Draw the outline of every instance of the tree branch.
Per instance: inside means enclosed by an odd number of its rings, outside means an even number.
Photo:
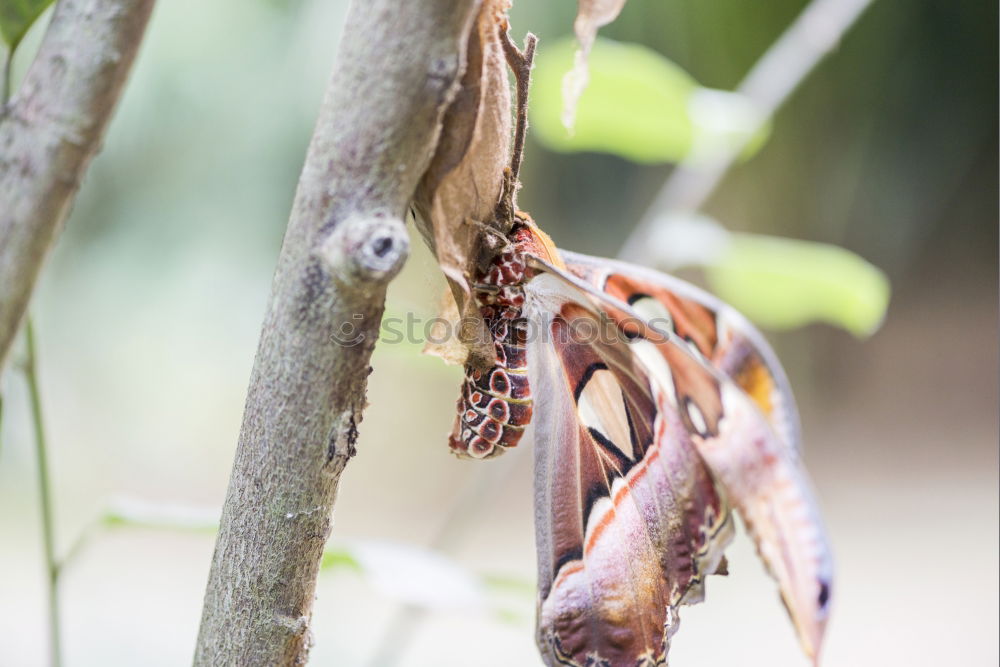
[[[154,0],[59,0],[37,56],[12,101],[0,110],[0,368],[23,318],[41,266],[61,228],[86,169],[97,151],[138,49]]]
[[[627,239],[619,254],[621,258],[644,264],[657,264],[657,245],[654,241],[658,227],[667,219],[664,215],[679,211],[693,212],[702,207],[741,153],[763,125],[785,102],[821,61],[839,44],[841,39],[874,0],[813,0],[769,48],[746,75],[737,90],[754,103],[759,115],[758,127],[746,133],[746,141],[733,142],[710,157],[679,165],[666,181],[643,218]]]
[[[437,143],[443,113],[456,93],[464,64],[465,46],[478,2],[474,0],[355,0],[351,3],[339,53],[304,165],[279,260],[249,388],[241,432],[207,589],[194,664],[303,664],[308,654],[312,602],[322,551],[328,537],[339,478],[355,449],[357,426],[363,411],[370,356],[378,333],[386,286],[404,262],[409,249],[403,216]]]

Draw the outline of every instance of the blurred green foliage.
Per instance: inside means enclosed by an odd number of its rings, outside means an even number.
[[[698,85],[687,73],[661,56],[641,45],[617,43],[604,39],[597,39],[589,58],[589,83],[578,104],[575,125],[570,130],[564,127],[561,118],[563,104],[562,79],[572,66],[577,44],[573,39],[565,39],[541,48],[534,71],[531,102],[532,127],[537,139],[552,150],[567,151],[595,150],[619,155],[641,163],[669,162],[681,160],[691,149],[694,130],[688,111],[690,98]]]
[[[348,548],[328,546],[324,552],[321,561],[321,570],[342,570],[344,569],[359,573],[363,571],[361,564]]]
[[[707,150],[726,144],[742,145],[756,129],[757,119],[749,102],[740,95],[701,87],[686,71],[646,46],[597,38],[589,57],[589,82],[578,103],[573,128],[564,127],[561,117],[563,107],[562,78],[571,68],[577,44],[574,39],[566,38],[544,46],[539,52],[534,70],[530,111],[535,138],[549,149],[564,152],[595,151],[609,153],[643,164],[670,163],[696,158]],[[761,146],[766,135],[765,129],[752,144],[748,155]]]
[[[751,102],[734,93],[705,89],[674,63],[646,47],[598,38],[589,57],[590,81],[576,108],[576,123],[571,129],[562,126],[562,77],[570,70],[577,47],[575,40],[564,39],[541,51],[535,71],[531,111],[536,137],[550,149],[563,152],[596,151],[610,153],[639,163],[694,162],[726,145],[742,146],[756,134],[745,157],[761,146],[767,133],[755,131],[761,120],[755,116]],[[749,234],[722,234],[702,239],[704,243],[712,239],[725,248],[703,249],[704,256],[713,258],[706,266],[708,280],[719,296],[764,327],[791,328],[818,321],[840,326],[860,337],[871,335],[882,323],[889,300],[889,282],[881,271],[849,251],[829,245]],[[667,216],[659,224],[670,224]]]
[[[970,280],[985,282],[995,266],[997,170],[996,4],[965,0],[944,4],[928,0],[879,0],[773,119],[773,133],[754,158],[735,165],[704,210],[729,228],[825,242],[850,249],[883,269],[892,280],[896,299],[923,290],[927,278],[961,264]],[[597,153],[557,154],[536,135],[542,120],[536,117],[526,156],[520,202],[560,245],[594,255],[614,255],[634,221],[642,216],[670,169]],[[605,38],[644,45],[677,65],[705,87],[731,90],[807,3],[803,0],[683,2],[629,0],[620,18],[600,31]],[[516,2],[511,22],[516,32],[529,29],[539,35],[539,58],[568,33],[574,6]]]
[[[713,290],[743,313],[763,326],[778,329],[797,327],[818,321],[843,327],[858,337],[867,337],[876,331],[883,321],[889,300],[889,283],[884,273],[855,254],[836,246],[771,236],[738,233],[730,235],[727,245],[720,258],[706,266],[707,277]]]
[[[24,37],[30,27],[54,0],[0,0],[0,33],[12,53]]]

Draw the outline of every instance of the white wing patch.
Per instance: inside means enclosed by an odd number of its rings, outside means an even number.
[[[655,381],[654,385],[656,389],[663,391],[669,405],[677,409],[677,395],[672,373],[666,360],[661,352],[654,343],[643,339],[630,340],[630,347],[641,361],[648,372]]]
[[[631,306],[635,312],[644,317],[649,325],[658,330],[665,331],[674,331],[674,325],[673,319],[668,309],[656,299],[651,297],[642,297],[631,302]]]
[[[619,449],[632,461],[637,457],[633,449],[630,429],[626,408],[619,384],[610,370],[596,370],[585,385],[577,401],[578,411],[582,424],[597,431]]]

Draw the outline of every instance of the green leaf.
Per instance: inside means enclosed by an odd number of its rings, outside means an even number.
[[[561,152],[594,151],[614,154],[639,163],[664,163],[699,158],[723,146],[741,145],[750,139],[745,156],[760,147],[767,137],[767,130],[758,131],[760,119],[755,107],[742,95],[702,87],[679,66],[646,47],[598,38],[589,57],[589,83],[578,103],[573,131],[568,131],[562,124],[562,79],[572,65],[577,43],[570,39],[544,46],[537,55],[533,79],[530,111],[534,136],[550,149]]]
[[[12,52],[14,51],[31,26],[52,2],[54,0],[0,0],[0,33]]]
[[[573,135],[562,125],[562,78],[572,66],[576,47],[575,40],[568,39],[541,49],[536,59],[531,96],[532,128],[537,138],[553,150],[568,152],[589,150],[617,154],[640,163],[653,163],[680,159],[689,152],[694,131],[687,110],[688,99],[698,86],[683,70],[648,48],[601,39],[596,41],[589,57],[589,83],[578,103]]]
[[[321,570],[347,569],[358,573],[362,572],[363,568],[357,559],[346,549],[329,548],[322,554],[321,565]]]
[[[734,233],[718,259],[706,267],[707,277],[718,296],[762,326],[777,329],[793,328],[817,321],[840,326],[858,337],[866,337],[876,332],[884,318],[890,297],[890,284],[882,271],[852,252],[830,245],[775,237]]]
[[[481,576],[483,583],[490,592],[505,593],[513,593],[533,597],[535,593],[535,584],[532,580],[522,577],[503,574],[486,573]]]
[[[753,156],[766,142],[770,135],[771,127],[769,119],[763,118],[757,106],[747,97],[739,93],[700,87],[692,93],[687,109],[694,127],[694,138],[691,153],[684,159],[694,161],[712,158],[716,153],[735,147],[739,149],[737,160],[746,160]]]

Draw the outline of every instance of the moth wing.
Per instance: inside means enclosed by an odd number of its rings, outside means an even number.
[[[703,356],[706,361],[730,378],[752,398],[780,437],[793,448],[798,449],[801,437],[797,407],[786,376],[777,357],[763,335],[739,312],[710,294],[685,281],[645,267],[568,252],[563,252],[569,271],[608,295],[632,305],[635,310],[650,320],[666,321],[695,354]]]
[[[791,440],[779,434],[778,426],[792,422],[793,415],[768,414],[757,397],[711,359],[725,359],[725,353],[710,357],[694,349],[677,321],[669,327],[638,312],[629,302],[600,288],[626,269],[634,283],[645,293],[653,293],[668,280],[662,275],[655,284],[635,278],[638,269],[609,261],[610,268],[602,269],[598,260],[588,259],[586,267],[577,262],[578,255],[566,254],[569,273],[538,261],[536,265],[599,303],[622,330],[631,331],[634,339],[630,345],[676,409],[699,454],[742,517],[762,559],[776,581],[805,653],[816,658],[827,621],[832,583],[832,558],[809,478]],[[760,341],[753,348],[773,359],[767,367],[789,395],[785,407],[794,407],[783,373],[767,345]],[[727,312],[719,305],[714,312]]]
[[[722,567],[722,550],[731,537],[732,523],[726,506],[681,419],[616,327],[596,310],[584,294],[543,273],[532,281],[528,291],[534,329],[528,343],[529,374],[536,405],[533,428],[536,466],[536,528],[539,557],[539,646],[548,665],[663,666],[671,635],[676,629],[678,605],[700,601],[704,576]]]

